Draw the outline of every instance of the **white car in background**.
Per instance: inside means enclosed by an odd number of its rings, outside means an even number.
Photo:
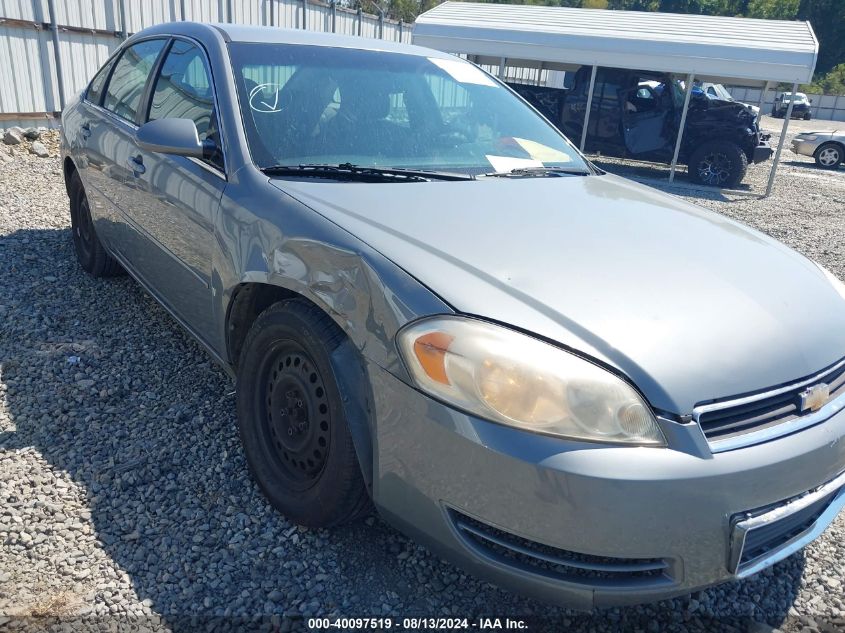
[[[700,86],[705,95],[710,98],[728,101],[737,101],[731,94],[724,85],[719,83],[701,82]],[[754,112],[755,116],[759,118],[760,112],[760,108],[755,105],[743,103]]]

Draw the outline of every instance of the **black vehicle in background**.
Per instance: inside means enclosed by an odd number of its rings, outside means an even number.
[[[596,77],[585,150],[612,156],[671,163],[684,103],[684,90],[666,74],[607,68],[598,68]],[[691,97],[678,163],[687,165],[691,179],[698,183],[730,188],[742,181],[749,163],[757,163],[769,159],[772,153],[768,134],[761,134],[754,113],[749,107],[737,102],[708,98],[694,91]],[[512,88],[538,109],[577,145],[581,138],[592,68],[583,66],[577,71],[571,90],[510,83]]]
[[[812,99],[809,99],[806,94],[798,92],[793,96],[791,92],[785,92],[776,97],[773,107],[772,116],[776,118],[782,118],[786,116],[790,101],[794,101],[791,114],[791,118],[797,118],[807,120],[811,120],[811,109]]]

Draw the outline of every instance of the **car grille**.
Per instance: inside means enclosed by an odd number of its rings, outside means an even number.
[[[638,559],[627,559],[587,555],[551,547],[520,537],[487,524],[450,508],[449,514],[458,533],[466,545],[478,554],[504,565],[570,583],[596,585],[612,588],[657,587],[673,584],[670,561],[656,558]]]
[[[845,472],[821,486],[802,495],[758,509],[737,514],[732,517],[731,553],[728,569],[740,578],[747,577],[791,555],[821,535],[845,504]]]
[[[763,394],[700,406],[694,410],[694,415],[708,441],[712,444],[726,443],[730,440],[783,425],[784,434],[789,433],[790,423],[795,423],[796,429],[805,428],[798,423],[804,420],[822,422],[810,411],[801,411],[801,395],[807,388],[820,383],[828,384],[830,394],[827,403],[845,394],[845,360],[841,362],[811,379]],[[772,439],[782,434],[772,433],[768,439]]]
[[[838,493],[832,493],[801,510],[780,520],[765,526],[751,530],[746,535],[740,562],[741,567],[757,560],[780,548],[794,538],[802,534],[812,527]]]

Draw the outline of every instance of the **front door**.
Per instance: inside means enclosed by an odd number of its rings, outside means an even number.
[[[653,82],[640,84],[627,92],[624,101],[623,126],[625,143],[628,155],[635,156],[666,151],[671,144],[666,135],[667,119],[671,113],[671,108],[665,101],[663,91],[667,89],[666,85]]]

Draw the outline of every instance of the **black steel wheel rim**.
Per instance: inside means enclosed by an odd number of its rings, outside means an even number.
[[[318,481],[326,465],[330,444],[331,414],[325,383],[316,365],[306,351],[292,340],[280,346],[266,358],[261,407],[262,411],[261,422],[264,447],[273,466],[284,478],[300,487],[309,487]]]
[[[90,258],[93,251],[93,243],[94,233],[93,224],[87,199],[84,193],[80,192],[76,207],[76,216],[74,224],[72,228],[77,245],[81,256],[86,260]]]
[[[732,163],[725,153],[717,152],[710,152],[704,156],[698,165],[698,171],[700,180],[706,184],[715,185],[721,185],[729,181],[732,165]]]

